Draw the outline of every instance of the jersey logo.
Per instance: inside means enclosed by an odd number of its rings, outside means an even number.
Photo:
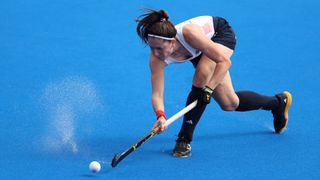
[[[205,34],[207,34],[213,31],[213,27],[208,23],[207,23],[203,25],[202,28],[204,30]]]

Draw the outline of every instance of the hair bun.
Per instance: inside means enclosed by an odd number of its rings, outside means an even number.
[[[177,32],[174,25],[169,21],[169,17],[167,12],[163,10],[154,10],[146,8],[142,9],[148,13],[144,14],[143,14],[139,16],[136,20],[138,24],[136,30],[138,35],[144,42],[148,44],[149,33],[158,36],[162,36],[168,39],[174,38],[175,37]]]
[[[167,12],[163,10],[160,10],[158,11],[159,15],[159,21],[164,22],[164,21],[168,21],[169,17],[169,16]]]

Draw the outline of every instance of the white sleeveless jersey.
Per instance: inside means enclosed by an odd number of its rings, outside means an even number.
[[[215,32],[213,23],[213,19],[212,16],[200,16],[188,20],[178,24],[175,27],[177,31],[176,38],[183,46],[184,48],[188,50],[188,52],[193,56],[189,58],[184,60],[176,60],[170,57],[164,60],[167,65],[173,63],[180,63],[188,61],[200,55],[201,53],[199,50],[195,49],[188,44],[185,40],[185,39],[183,35],[183,26],[187,24],[196,24],[202,27],[203,30],[206,36],[211,39],[213,36]]]

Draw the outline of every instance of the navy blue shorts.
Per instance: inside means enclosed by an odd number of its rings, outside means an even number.
[[[215,31],[215,33],[211,39],[213,42],[221,44],[233,50],[235,49],[236,43],[236,36],[234,31],[227,21],[224,18],[213,16],[213,20]],[[192,63],[194,67],[196,67],[202,55],[201,53],[200,55],[191,60],[191,64]]]

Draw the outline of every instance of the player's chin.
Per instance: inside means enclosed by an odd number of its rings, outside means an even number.
[[[162,61],[164,61],[166,58],[163,56],[158,56],[158,59]]]

